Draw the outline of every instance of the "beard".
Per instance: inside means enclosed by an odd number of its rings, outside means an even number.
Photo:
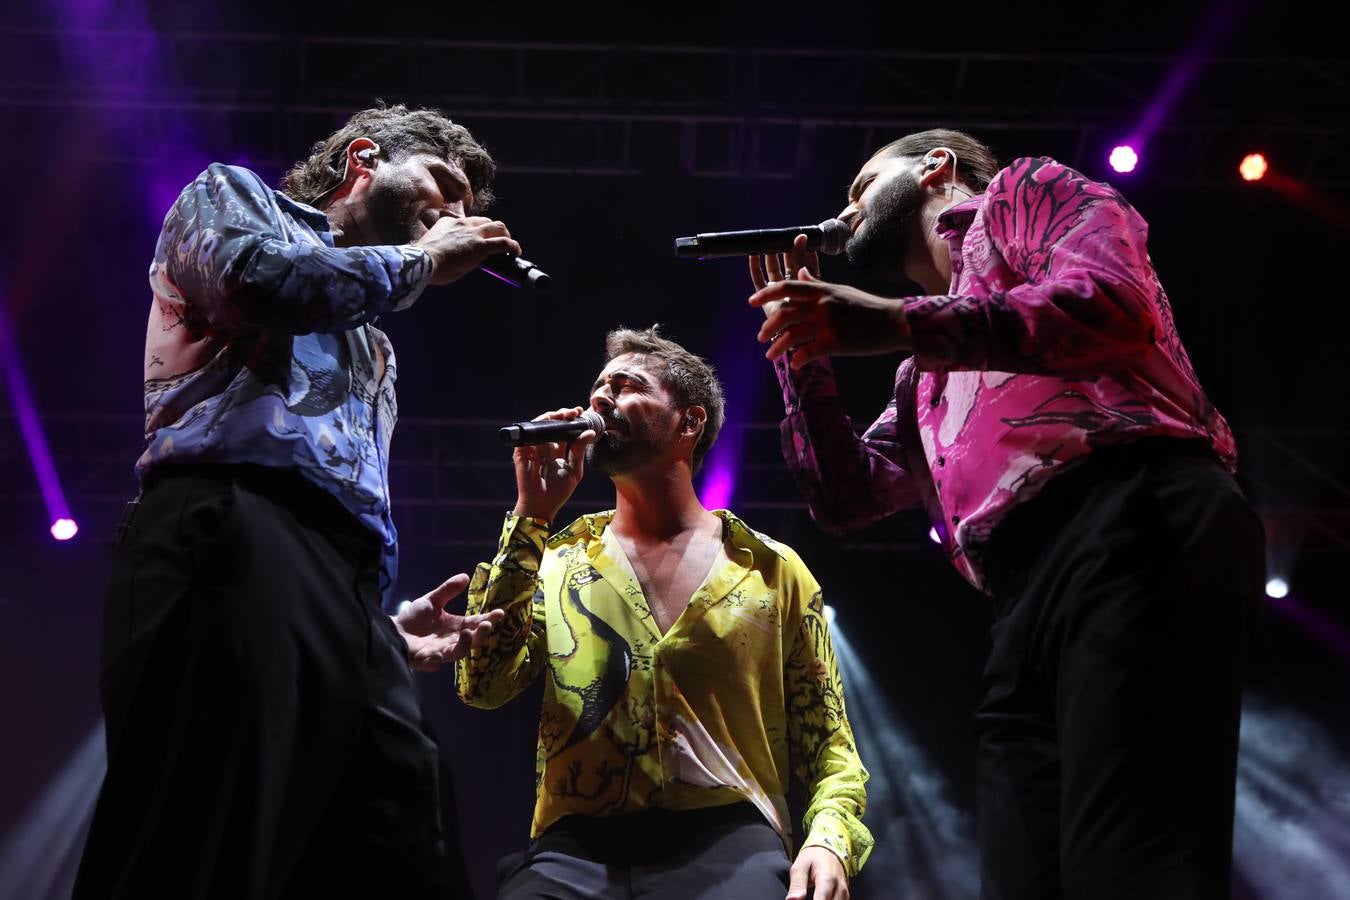
[[[416,189],[408,180],[387,177],[376,180],[366,199],[366,212],[369,225],[379,243],[392,245],[412,243],[416,239],[420,213]]]
[[[850,263],[858,269],[873,274],[891,275],[902,271],[907,233],[924,201],[924,192],[916,177],[901,172],[875,194],[865,213],[863,222],[846,244],[845,252]]]
[[[609,476],[621,475],[633,471],[661,454],[670,444],[669,438],[664,439],[648,424],[634,425],[631,420],[616,409],[611,411],[606,422],[607,430],[587,448],[587,462]],[[608,429],[611,423],[623,426],[626,434],[620,435]]]

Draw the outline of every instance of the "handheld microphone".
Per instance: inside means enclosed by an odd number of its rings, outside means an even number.
[[[831,218],[817,225],[799,227],[704,233],[675,239],[674,250],[677,257],[703,259],[790,251],[797,234],[807,235],[807,248],[827,255],[836,255],[842,252],[851,234],[849,227],[841,220]]]
[[[549,420],[522,422],[500,428],[499,435],[502,442],[510,446],[532,445],[555,442],[567,441],[577,437],[587,430],[593,430],[599,435],[603,434],[606,426],[603,417],[593,410],[587,409],[577,418],[569,420]]]
[[[523,258],[507,254],[500,254],[484,260],[478,267],[484,272],[516,287],[535,290],[547,290],[550,286],[550,277],[533,263]]]

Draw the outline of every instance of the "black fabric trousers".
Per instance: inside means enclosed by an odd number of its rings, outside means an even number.
[[[571,815],[560,820],[533,842],[527,851],[506,857],[498,865],[498,900],[777,900],[782,900],[787,891],[790,865],[782,839],[756,808],[745,802],[728,806],[686,811],[654,809],[632,814],[592,818]]]
[[[1235,482],[1201,444],[1153,439],[1094,454],[1092,461],[1053,480],[1043,493],[1001,523],[991,542],[988,570],[997,608],[977,725],[977,783],[983,890],[985,900],[1229,898],[1242,661],[1264,590],[1264,532]]]
[[[75,900],[122,898],[255,898],[395,896],[415,889],[432,898],[468,895],[457,843],[447,838],[446,780],[434,741],[426,731],[403,640],[379,606],[379,541],[334,499],[293,472],[255,467],[193,466],[154,474],[116,547],[105,613],[101,690],[106,723],[109,766],[77,878]]]

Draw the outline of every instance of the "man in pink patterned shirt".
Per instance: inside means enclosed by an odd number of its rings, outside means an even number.
[[[1146,251],[1147,224],[1116,191],[1048,158],[1021,158],[1000,171],[989,150],[969,135],[942,129],[912,134],[879,150],[857,174],[840,217],[852,228],[847,255],[862,270],[921,286],[923,294],[891,299],[819,280],[817,262],[800,237],[794,253],[750,260],[757,304],[769,315],[760,333],[784,390],[783,448],[819,524],[834,532],[863,526],[922,501],[955,567],[995,600],[993,644],[977,719],[979,831],[984,898],[1228,897],[1242,657],[1264,582],[1264,531],[1232,478],[1237,451],[1227,423],[1206,398],[1178,336],[1168,301]],[[842,410],[827,356],[909,352],[897,371],[892,402],[861,437]]]

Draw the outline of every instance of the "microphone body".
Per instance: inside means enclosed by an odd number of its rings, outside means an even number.
[[[482,262],[479,268],[486,273],[516,287],[534,290],[547,290],[550,286],[550,278],[545,272],[526,259],[508,254],[502,254],[490,257]]]
[[[503,443],[512,446],[533,445],[545,443],[567,441],[577,437],[587,430],[594,430],[599,435],[605,432],[605,422],[602,416],[593,410],[587,409],[577,418],[570,420],[546,420],[515,423],[500,429],[499,435]]]
[[[807,249],[834,256],[843,251],[851,233],[849,227],[839,219],[828,219],[818,225],[783,228],[703,233],[692,236],[676,238],[674,247],[676,257],[704,259],[731,256],[739,256],[790,251],[797,234],[807,235]]]

